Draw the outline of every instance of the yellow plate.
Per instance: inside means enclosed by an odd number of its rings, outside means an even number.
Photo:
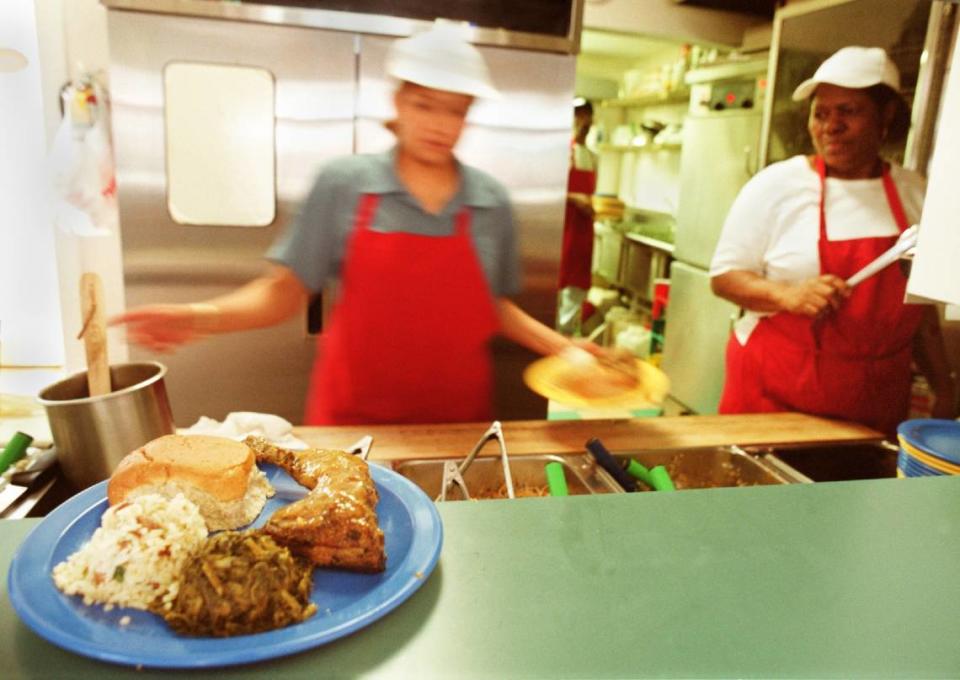
[[[910,456],[930,467],[950,475],[960,475],[960,466],[949,461],[931,455],[918,449],[905,440],[902,436],[898,436],[899,442],[902,449]]]
[[[595,390],[600,383],[590,378],[603,377],[604,369],[598,366],[585,367],[575,365],[560,356],[550,356],[535,361],[524,370],[523,378],[528,387],[545,398],[570,407],[593,408],[615,407],[620,408],[642,408],[659,406],[668,393],[670,381],[663,372],[647,362],[636,359],[638,380],[636,386],[619,390],[611,387],[600,394],[578,389],[578,385]]]

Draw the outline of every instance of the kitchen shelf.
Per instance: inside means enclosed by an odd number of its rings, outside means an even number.
[[[688,89],[684,89],[664,95],[651,95],[643,97],[620,98],[607,100],[602,100],[602,106],[614,108],[624,108],[681,104],[689,102],[690,93]]]
[[[599,144],[597,147],[598,151],[603,152],[607,151],[616,152],[635,152],[640,153],[660,151],[672,151],[681,149],[681,143],[670,143],[666,144],[651,144],[642,146],[632,145]]]
[[[628,232],[624,234],[624,238],[651,248],[665,252],[671,255],[674,253],[674,244],[649,236],[633,232]]]

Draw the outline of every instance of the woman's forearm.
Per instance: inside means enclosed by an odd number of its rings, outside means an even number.
[[[541,355],[549,355],[556,354],[570,347],[574,344],[570,339],[536,320],[507,299],[501,298],[497,301],[501,327],[501,335]]]
[[[838,309],[853,291],[845,281],[832,274],[824,274],[794,283],[772,281],[756,273],[742,270],[725,273],[711,278],[711,288],[715,295],[724,298],[745,309],[758,312],[788,312],[794,314],[813,317],[833,309]]]
[[[226,294],[191,306],[195,313],[198,327],[206,333],[223,333],[274,326],[292,316],[303,308],[308,298],[308,291],[292,271],[284,267],[274,266],[268,273]]]
[[[782,297],[784,284],[771,281],[756,273],[745,271],[731,271],[711,278],[711,288],[714,294],[746,309],[759,312],[775,312],[783,310]]]
[[[267,327],[282,322],[304,307],[307,297],[307,291],[292,270],[275,265],[268,273],[234,291],[207,301],[188,304],[167,304],[147,305],[130,309],[110,319],[110,325],[126,325],[129,339],[136,344],[161,352],[169,352],[184,344],[198,340],[207,335]]]

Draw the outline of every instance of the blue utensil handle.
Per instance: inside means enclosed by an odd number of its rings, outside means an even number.
[[[637,488],[636,482],[630,475],[626,473],[618,462],[597,438],[592,438],[587,441],[585,446],[597,461],[600,466],[610,474],[625,491],[630,492],[635,492]]]

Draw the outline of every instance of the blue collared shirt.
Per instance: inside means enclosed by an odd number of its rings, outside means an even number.
[[[395,149],[385,153],[356,155],[333,160],[321,169],[309,194],[300,207],[299,213],[269,250],[266,258],[293,270],[308,289],[318,293],[329,280],[339,279],[359,199],[364,194],[373,193],[381,196],[371,228],[384,233],[404,232],[430,236],[449,236],[454,232],[456,215],[464,204],[471,209],[471,234],[475,249],[493,296],[498,297],[513,295],[520,290],[520,273],[514,222],[507,192],[499,182],[480,170],[458,163],[461,181],[457,192],[440,213],[435,215],[425,211],[401,183],[395,172]]]

